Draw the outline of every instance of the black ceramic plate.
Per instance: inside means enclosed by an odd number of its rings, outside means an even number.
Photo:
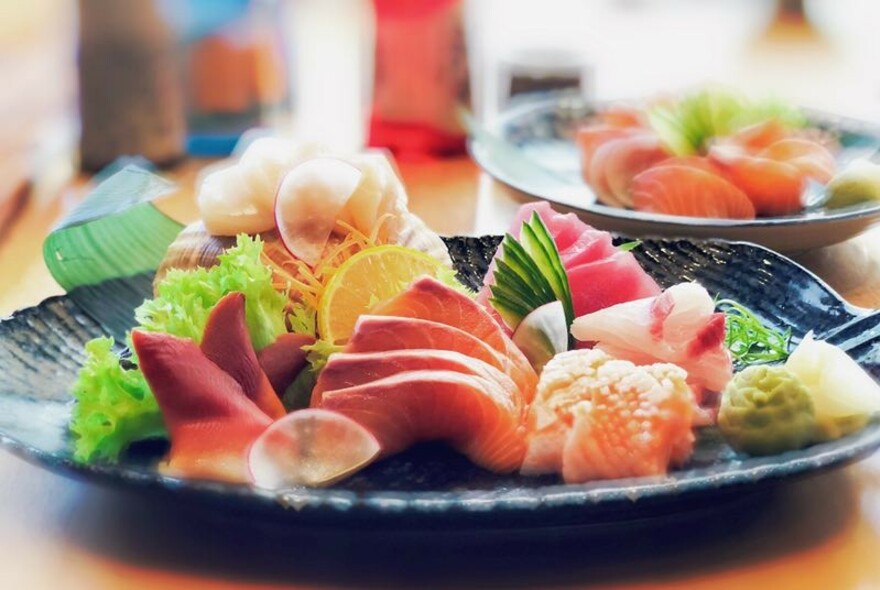
[[[701,433],[695,454],[687,467],[662,478],[605,481],[582,485],[562,485],[558,479],[492,475],[439,446],[424,446],[376,464],[351,479],[330,489],[306,490],[276,495],[248,487],[164,478],[154,468],[156,453],[136,452],[118,465],[79,465],[72,461],[66,425],[71,409],[69,389],[82,359],[82,343],[93,337],[123,331],[131,321],[131,311],[149,291],[149,277],[141,276],[70,293],[17,313],[0,323],[0,444],[39,466],[89,481],[189,500],[196,506],[289,525],[327,526],[348,528],[373,527],[473,530],[611,525],[642,518],[701,509],[766,484],[828,469],[860,458],[880,447],[880,426],[875,425],[842,440],[767,458],[736,457],[711,430]],[[876,378],[880,376],[880,315],[850,307],[813,275],[783,257],[751,244],[679,241],[646,241],[635,252],[641,263],[664,287],[682,281],[698,280],[712,293],[741,300],[774,326],[791,326],[797,338],[810,330],[845,349]],[[499,238],[447,238],[447,244],[462,278],[473,285],[478,285]]]
[[[748,220],[707,219],[654,214],[606,206],[597,202],[594,194],[582,179],[579,152],[574,142],[575,130],[599,105],[590,105],[565,97],[537,95],[502,113],[490,128],[484,131],[478,129],[470,144],[472,156],[490,175],[530,196],[571,208],[594,227],[636,236],[661,236],[745,240],[761,244],[781,252],[802,251],[847,240],[880,222],[880,204],[874,201],[839,209],[814,207],[794,215]],[[880,128],[867,122],[821,113],[809,113],[811,123],[836,134],[845,150],[841,156],[842,160],[873,155],[880,146]]]

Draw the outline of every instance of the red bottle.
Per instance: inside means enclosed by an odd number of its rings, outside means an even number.
[[[400,159],[414,159],[462,154],[465,150],[466,134],[460,119],[460,108],[470,106],[469,73],[464,29],[462,0],[374,0],[376,19],[376,40],[373,97],[368,140],[369,146],[389,148]]]

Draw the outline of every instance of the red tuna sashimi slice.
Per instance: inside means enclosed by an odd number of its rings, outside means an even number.
[[[496,472],[511,472],[520,467],[525,450],[524,429],[522,425],[523,407],[496,383],[477,377],[449,371],[430,370],[405,372],[355,387],[324,392],[320,407],[339,412],[353,419],[373,434],[379,442],[384,456],[399,452],[418,442],[437,440],[447,442],[477,465]]]
[[[271,424],[271,419],[247,397],[238,382],[209,360],[194,342],[167,335],[136,330],[132,334],[132,342],[142,371],[159,405],[171,439],[171,447],[167,461],[162,468],[165,473],[175,476],[238,482],[248,482],[247,453],[250,445]]]
[[[631,185],[632,203],[635,210],[669,215],[713,218],[736,219],[754,219],[755,209],[751,201],[745,193],[720,175],[691,166],[671,165],[664,163],[644,171],[634,178]]]
[[[617,251],[612,256],[593,262],[568,269],[568,276],[572,294],[572,300],[575,316],[580,316],[618,304],[633,300],[658,295],[661,291],[656,282],[648,276],[638,263],[632,253]]]
[[[264,412],[272,419],[283,417],[286,413],[279,397],[260,365],[254,352],[245,319],[245,298],[242,293],[234,292],[223,297],[209,313],[200,347],[205,356],[238,382],[247,396]]]
[[[663,387],[672,382],[663,376],[668,366],[656,365],[643,368],[653,378],[649,381],[644,378],[630,383],[621,380],[612,387],[607,386],[595,387],[589,404],[578,404],[572,407],[573,423],[562,453],[562,476],[567,483],[580,483],[593,480],[648,476],[665,474],[670,465],[679,464],[691,454],[694,437],[691,428],[693,417],[693,399],[687,386]]]
[[[345,352],[358,353],[386,352],[404,350],[421,350],[428,349],[454,351],[483,362],[509,376],[516,384],[524,402],[530,401],[533,395],[536,378],[534,371],[524,372],[509,358],[471,334],[453,326],[427,320],[389,316],[372,316],[366,315],[359,318],[354,331],[345,348]],[[320,404],[321,388],[317,386],[313,391],[312,406]]]
[[[476,358],[454,351],[430,349],[410,349],[363,353],[351,353],[343,352],[333,354],[319,376],[313,395],[320,399],[323,391],[348,388],[385,378],[401,372],[435,370],[456,372],[478,377],[495,382],[508,392],[511,397],[521,399],[519,389],[509,376],[491,365]]]
[[[314,344],[315,338],[307,335],[291,333],[281,334],[272,344],[266,347],[257,354],[258,361],[273,387],[279,395],[283,394],[307,363],[307,354],[302,347]]]
[[[633,205],[630,189],[633,179],[640,173],[661,161],[667,159],[669,155],[664,149],[656,135],[652,133],[646,133],[609,142],[596,152],[591,170],[591,175],[596,183],[606,191],[607,203],[629,207]]]
[[[643,363],[648,359],[676,364],[687,371],[689,382],[715,392],[722,391],[732,377],[732,361],[724,346],[724,316],[714,311],[714,302],[704,288],[695,283],[683,283],[669,288],[661,296],[618,304],[578,318],[573,323],[571,333],[577,340],[593,342],[613,356]]]
[[[614,255],[617,251],[610,233],[588,228],[583,230],[579,238],[564,251],[559,254],[566,269],[574,268],[580,265],[600,260]]]
[[[517,375],[512,375],[517,383],[525,386],[524,392],[533,389],[537,380],[537,376],[527,359],[493,318],[482,306],[466,295],[431,277],[426,276],[416,280],[403,292],[372,310],[373,314],[421,319],[440,323],[455,327],[468,333],[487,344],[506,357],[517,367]],[[527,398],[531,398],[531,393],[526,393]]]

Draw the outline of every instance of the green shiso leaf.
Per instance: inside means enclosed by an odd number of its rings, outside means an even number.
[[[725,343],[735,362],[739,367],[754,364],[780,362],[785,361],[790,353],[791,328],[781,331],[775,330],[764,325],[756,315],[750,309],[731,299],[716,300],[716,306],[726,315],[726,326]]]
[[[536,213],[532,218],[523,224],[520,241],[508,233],[499,247],[495,260],[494,284],[490,286],[490,303],[509,327],[514,330],[528,314],[545,304],[558,300],[562,303],[568,326],[574,319],[571,293],[567,275],[556,245],[542,220]]]

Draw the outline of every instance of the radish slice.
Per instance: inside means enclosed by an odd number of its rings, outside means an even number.
[[[362,172],[356,167],[341,159],[323,157],[309,160],[297,166],[284,177],[279,186],[275,202],[275,221],[278,232],[286,248],[296,257],[311,265],[317,263],[342,212],[361,180]]]
[[[249,455],[249,465],[253,482],[256,486],[275,491],[305,486],[315,487],[331,485],[353,474],[373,461],[380,453],[380,445],[374,436],[360,424],[339,413],[320,409],[304,409],[287,415],[273,423],[252,445]]]

